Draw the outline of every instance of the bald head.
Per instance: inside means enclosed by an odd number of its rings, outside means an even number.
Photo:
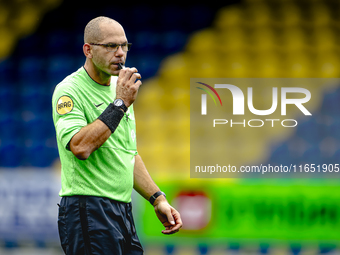
[[[110,18],[102,16],[93,19],[86,25],[84,33],[84,43],[97,43],[101,40],[102,40],[104,36],[103,33],[103,25],[106,24],[111,24],[116,25],[121,27],[121,25],[116,21]]]

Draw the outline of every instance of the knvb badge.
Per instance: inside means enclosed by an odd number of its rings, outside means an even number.
[[[231,98],[233,103],[232,108],[232,115],[245,115],[245,97],[247,101],[248,110],[253,114],[259,116],[268,116],[274,113],[278,107],[278,98],[279,100],[278,90],[280,90],[281,112],[281,116],[287,116],[287,105],[295,105],[304,115],[308,116],[312,115],[308,109],[303,105],[311,100],[311,92],[307,89],[299,87],[272,87],[272,104],[270,108],[261,110],[254,107],[253,91],[253,87],[247,87],[247,91],[246,98],[242,89],[235,85],[227,84],[214,84],[214,87],[202,82],[195,82],[205,87],[195,87],[205,92],[206,93],[201,94],[201,115],[208,115],[207,96],[208,94],[216,106],[218,105],[212,93],[213,92],[220,102],[220,106],[222,106],[222,99],[216,89],[227,89],[231,94]],[[273,128],[276,122],[280,122],[283,127],[295,127],[299,123],[294,119],[273,119],[267,118],[265,119],[251,119],[247,121],[245,119],[241,122],[236,122],[231,119],[213,119],[213,128],[217,125],[224,125],[229,123],[231,127],[235,126],[236,124],[244,126],[245,128],[246,124],[250,127],[260,127],[264,126],[266,122],[270,123]],[[300,98],[288,98],[289,93],[290,94],[300,95]],[[209,109],[209,111],[214,111],[214,109]],[[226,99],[230,101],[230,98]]]

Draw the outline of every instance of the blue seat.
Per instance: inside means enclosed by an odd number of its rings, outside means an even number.
[[[51,118],[47,119],[42,117],[42,116],[37,115],[39,116],[35,116],[31,119],[22,123],[23,128],[24,126],[25,134],[25,138],[39,141],[43,141],[47,139],[49,137],[54,136],[54,128],[53,123]]]
[[[328,128],[328,131],[329,129],[328,135],[333,137],[339,140],[340,140],[340,118],[335,118],[333,122]]]
[[[26,148],[25,159],[26,166],[27,165],[37,167],[48,167],[52,165],[55,159],[57,159],[59,156],[57,148],[51,147],[46,146],[44,143],[38,142],[33,142],[32,146]]]
[[[157,73],[161,60],[160,56],[156,54],[137,54],[134,56],[134,60],[136,63],[135,67],[136,66],[143,79],[146,79],[153,76]]]
[[[18,98],[17,96],[18,92],[15,88],[13,83],[11,84],[12,83],[2,82],[0,88],[0,108],[1,110],[0,115],[5,113],[7,114],[11,114],[15,112],[20,108],[20,104],[18,104]]]
[[[70,32],[65,30],[53,30],[46,34],[46,45],[45,43],[46,50],[52,54],[72,54],[73,48],[70,46],[74,43],[72,40],[74,35]]]
[[[340,154],[340,149],[338,150],[337,150],[331,158],[326,162],[326,161],[322,163],[331,164],[339,164]]]
[[[3,144],[1,145],[0,150],[0,166],[3,167],[17,167],[21,165],[22,163],[23,148],[17,143],[16,143],[12,141],[7,142],[9,143]]]
[[[278,165],[283,164],[286,162],[290,161],[291,157],[291,155],[287,144],[285,143],[283,143],[273,150],[273,151],[269,160],[269,163],[274,165]]]
[[[121,19],[122,21],[121,25],[122,24],[125,28],[127,31],[136,32],[140,29],[138,28],[143,28],[147,27],[151,29],[156,29],[159,25],[159,12],[154,10],[153,6],[148,5],[144,4],[138,4],[140,5],[135,5],[131,8],[129,8],[125,9],[125,18]],[[134,18],[129,18],[129,17],[133,17]],[[138,24],[138,26],[135,25]]]
[[[164,30],[170,30],[174,28],[178,28],[183,27],[183,24],[186,24],[187,18],[186,12],[185,8],[183,8],[173,5],[167,5],[163,6],[159,12],[158,19],[159,26]]]
[[[46,68],[47,82],[48,80],[50,86],[52,86],[52,84],[56,85],[60,82],[67,76],[74,72],[74,64],[74,60],[71,56],[63,55],[58,56],[54,55],[48,58],[48,63]]]
[[[166,55],[175,53],[181,51],[185,45],[187,40],[187,36],[186,35],[183,31],[177,30],[173,30],[171,31],[167,31],[162,34],[161,42],[160,46],[161,46],[162,53]]]
[[[11,59],[8,59],[0,61],[0,81],[1,87],[5,85],[2,83],[12,83],[13,81],[13,76],[16,71],[14,70],[16,69],[15,66],[14,61],[12,61]]]
[[[321,111],[321,114],[325,115],[325,114],[327,115],[340,117],[340,114],[338,109],[340,109],[340,89],[337,89],[336,91],[325,95],[323,99],[323,100],[320,111]]]
[[[189,32],[196,30],[201,29],[210,25],[214,18],[214,10],[209,8],[207,5],[193,5],[187,10],[185,14],[185,18],[186,24],[185,29]]]
[[[21,90],[21,91],[20,97],[17,98],[20,99],[21,107],[22,111],[31,111],[37,114],[44,114],[47,110],[51,115],[51,101],[52,95],[49,93],[45,93],[45,88],[43,89],[35,88],[32,86],[36,83],[29,85],[28,85]]]
[[[307,141],[308,142],[313,143],[317,143],[321,140],[320,139],[322,132],[322,126],[317,123],[315,119],[316,118],[310,118],[309,120],[301,123],[297,126],[296,136],[300,137]]]
[[[19,75],[26,80],[27,79],[33,80],[36,79],[42,79],[43,72],[45,67],[45,63],[43,58],[38,56],[29,56],[22,58],[19,63]]]
[[[141,52],[142,50],[144,54],[152,54],[155,50],[157,51],[161,42],[160,34],[150,30],[145,30],[143,31],[139,31],[134,34],[132,43],[133,43],[131,50],[133,50],[135,54]]]
[[[313,146],[305,151],[306,152],[302,155],[301,162],[303,164],[314,164],[318,165],[323,163],[323,159],[321,156],[321,152],[319,147],[317,143],[316,145]]]
[[[20,139],[21,126],[21,122],[12,116],[10,115],[3,115],[1,119],[0,120],[0,138],[3,144],[4,142],[5,141],[16,141]]]
[[[44,43],[42,40],[42,36],[38,33],[35,33],[20,39],[16,48],[15,54],[20,58],[32,56],[33,57],[40,56],[44,56],[44,51],[43,47]]]

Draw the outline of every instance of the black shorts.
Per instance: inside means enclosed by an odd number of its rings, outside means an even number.
[[[66,255],[138,255],[143,254],[143,250],[137,235],[132,214],[132,210],[131,203],[125,203],[112,200],[107,198],[88,196],[73,196],[69,197],[63,197],[59,206],[58,225],[59,234],[62,247]]]

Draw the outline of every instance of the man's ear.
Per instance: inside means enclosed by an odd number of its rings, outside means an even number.
[[[91,59],[93,57],[91,48],[90,44],[86,43],[83,45],[83,50],[84,54],[86,57]]]

